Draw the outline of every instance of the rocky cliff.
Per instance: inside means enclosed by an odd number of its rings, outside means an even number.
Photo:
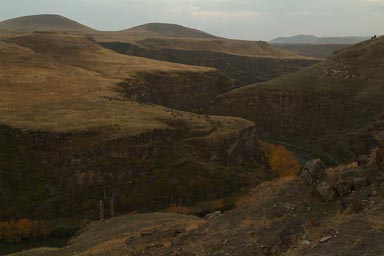
[[[46,219],[69,216],[86,216],[93,219],[97,214],[96,207],[99,198],[103,198],[106,204],[113,198],[116,211],[122,213],[138,210],[143,211],[165,208],[173,204],[188,205],[230,195],[260,181],[264,175],[268,175],[263,152],[259,149],[258,141],[254,127],[229,136],[226,135],[219,139],[210,137],[212,132],[197,134],[181,123],[171,124],[175,129],[153,131],[133,137],[122,137],[118,139],[105,139],[103,131],[68,133],[59,133],[16,129],[5,126],[1,126],[1,138],[4,143],[1,147],[0,200],[5,207],[0,213],[1,218],[26,216]]]

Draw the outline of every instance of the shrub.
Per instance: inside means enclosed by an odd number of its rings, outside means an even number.
[[[262,148],[266,155],[269,164],[273,173],[278,177],[287,177],[294,176],[298,175],[301,169],[300,163],[297,160],[294,154],[285,147],[281,145],[278,145],[266,142],[261,142]]]
[[[0,222],[0,240],[2,240],[11,243],[18,243],[24,240],[29,240],[49,236],[50,232],[46,225],[38,221],[33,221],[24,218],[17,221],[10,221]]]

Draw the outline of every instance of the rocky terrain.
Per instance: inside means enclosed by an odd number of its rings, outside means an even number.
[[[285,255],[380,255],[384,253],[384,249],[381,245],[384,240],[383,231],[384,227],[383,216],[384,199],[383,194],[384,170],[379,168],[382,160],[376,161],[376,155],[372,154],[348,165],[326,168],[319,158],[306,164],[299,178],[282,179],[264,183],[258,186],[240,200],[236,208],[225,213],[215,212],[202,219],[190,216],[159,213],[144,215],[130,215],[90,224],[74,237],[68,246],[62,249],[37,249],[17,254],[13,256],[56,255],[72,254],[81,255],[106,255],[113,252],[113,255]],[[382,150],[377,150],[377,158],[382,159]]]
[[[327,162],[333,164],[350,161],[378,145],[376,139],[381,138],[382,108],[384,97],[381,86],[383,79],[383,38],[364,42],[340,51],[327,60],[304,70],[289,74],[263,83],[247,86],[227,93],[217,98],[212,104],[208,112],[224,114],[231,116],[239,116],[256,122],[263,136],[286,141],[309,148]]]

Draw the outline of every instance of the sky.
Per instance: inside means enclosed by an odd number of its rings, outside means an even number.
[[[0,21],[21,16],[39,14],[59,14],[75,20],[86,25],[99,30],[120,30],[150,22],[158,22],[173,23],[195,28],[223,37],[254,40],[269,40],[281,36],[289,36],[301,34],[308,34],[320,36],[370,36],[374,34],[384,35],[384,0],[59,0],[0,0]]]

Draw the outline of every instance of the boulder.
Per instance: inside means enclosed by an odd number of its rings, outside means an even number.
[[[335,189],[326,181],[325,181],[321,183],[317,186],[317,191],[323,200],[327,201],[331,201],[335,199],[336,199],[337,195]]]
[[[205,216],[205,219],[213,219],[218,217],[222,215],[222,212],[220,211],[216,211],[211,213],[210,213]]]
[[[345,196],[351,193],[352,191],[352,185],[347,181],[338,181],[335,187],[336,190],[339,196]]]
[[[307,183],[310,184],[315,184],[319,183],[320,180],[324,178],[325,174],[325,166],[323,162],[319,159],[315,159],[308,162],[307,162],[302,170],[300,177]]]

